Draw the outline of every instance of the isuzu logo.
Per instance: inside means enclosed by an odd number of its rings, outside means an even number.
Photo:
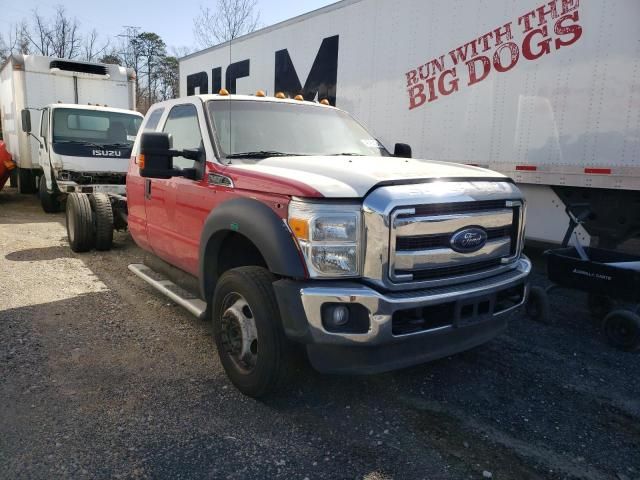
[[[96,149],[92,150],[92,156],[111,157],[120,157],[122,156],[122,152],[118,150],[94,150]]]
[[[485,230],[478,227],[469,227],[458,231],[451,236],[450,245],[453,250],[462,253],[471,253],[479,250],[486,244],[487,238],[487,234]]]

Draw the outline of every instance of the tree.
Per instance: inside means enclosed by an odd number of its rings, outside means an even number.
[[[120,65],[121,66],[123,65],[123,61],[121,57],[118,53],[117,51],[113,50],[112,51],[101,56],[98,61],[100,63]]]
[[[160,60],[158,68],[158,76],[159,84],[157,92],[157,100],[165,100],[175,98],[179,95],[179,63],[177,58],[173,56],[166,56]]]
[[[26,29],[25,34],[35,53],[46,56],[50,56],[73,59],[80,55],[81,45],[82,39],[79,32],[79,25],[77,19],[67,17],[65,7],[57,6],[53,19],[47,19],[41,15],[37,9],[33,11],[33,18],[30,27]]]
[[[163,58],[166,57],[166,44],[158,34],[151,32],[142,32],[132,39],[133,48],[139,55],[138,59],[142,59],[143,64],[139,65],[138,76],[142,76],[146,76],[147,88],[147,100],[146,105],[142,105],[144,110],[148,109],[155,100],[155,96],[158,79],[158,68]]]
[[[96,61],[100,56],[105,54],[106,50],[110,47],[110,43],[108,40],[104,43],[100,45],[98,44],[99,40],[99,35],[95,27],[89,34],[85,36],[82,48],[82,59],[86,61]]]
[[[106,51],[109,46],[109,41],[101,42],[97,31],[94,29],[84,37],[80,30],[80,25],[76,18],[69,17],[64,7],[58,5],[53,16],[48,18],[41,14],[37,9],[32,12],[32,17],[30,21],[25,20],[11,27],[7,39],[0,38],[0,57],[5,58],[12,53],[33,54],[63,58],[93,61]]]
[[[257,29],[259,24],[259,13],[256,8],[258,0],[218,0],[215,9],[200,6],[199,14],[194,19],[194,36],[197,42],[203,49],[235,39],[240,36],[251,32]]]

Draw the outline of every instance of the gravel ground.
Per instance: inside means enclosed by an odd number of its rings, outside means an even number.
[[[241,396],[228,382],[217,358],[208,323],[197,321],[128,272],[126,266],[145,257],[126,234],[116,234],[116,246],[112,252],[74,255],[66,244],[62,215],[44,215],[34,197],[19,196],[8,188],[0,196],[0,478],[284,478],[447,479],[470,478],[519,479],[640,479],[640,355],[615,351],[606,345],[586,312],[584,295],[567,291],[551,297],[556,326],[544,326],[516,315],[507,333],[483,346],[457,356],[389,374],[360,377],[323,376],[310,371],[286,392],[263,403]],[[545,282],[539,271],[534,276],[534,283]]]

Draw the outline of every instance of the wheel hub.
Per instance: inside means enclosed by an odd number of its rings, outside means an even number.
[[[255,366],[257,361],[258,347],[258,337],[253,314],[246,300],[240,294],[234,294],[224,302],[225,307],[223,310],[221,326],[222,326],[221,336],[223,345],[226,352],[238,367],[243,370],[252,370]]]

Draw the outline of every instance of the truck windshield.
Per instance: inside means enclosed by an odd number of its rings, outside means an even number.
[[[118,146],[131,146],[135,140],[136,135],[142,121],[140,116],[125,113],[105,111],[60,108],[53,111],[53,133],[52,137],[53,143],[74,143],[93,144],[101,146],[111,145]]]
[[[226,101],[208,101],[208,112],[214,123],[220,145],[226,158],[264,158],[272,156],[295,155],[347,155],[390,156],[384,147],[350,116],[344,112],[336,109],[300,103],[232,100]]]

